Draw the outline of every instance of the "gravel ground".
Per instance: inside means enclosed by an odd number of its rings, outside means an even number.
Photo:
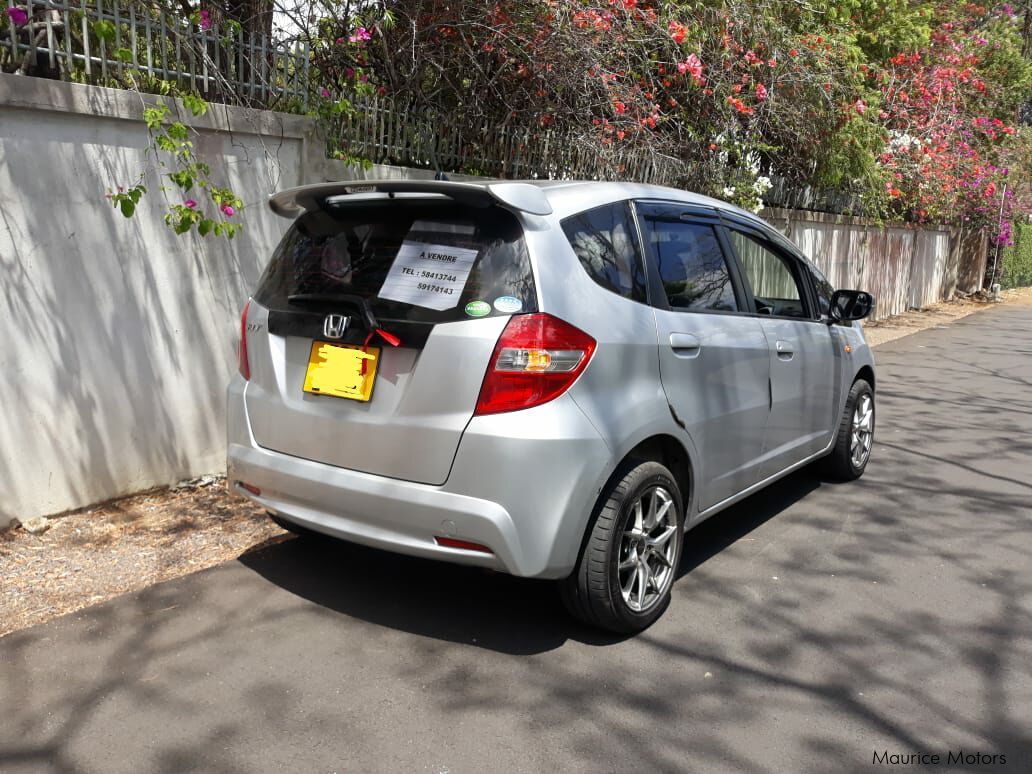
[[[229,561],[256,548],[289,537],[248,501],[228,492],[223,481],[190,489],[153,491],[53,518],[47,531],[35,536],[18,527],[0,532],[0,636],[22,629],[144,587]],[[937,304],[924,310],[910,312],[864,327],[869,342],[876,345],[965,316],[992,305],[971,299]],[[1004,303],[1032,303],[1032,287],[1004,292]]]
[[[210,485],[190,489],[154,491],[95,506],[49,520],[50,528],[41,535],[33,535],[20,528],[0,531],[0,636],[151,585],[231,560],[250,550],[287,536],[248,500],[228,492],[222,479]]]

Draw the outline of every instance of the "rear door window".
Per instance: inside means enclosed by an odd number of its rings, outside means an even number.
[[[646,281],[632,214],[628,202],[620,202],[595,208],[562,220],[562,228],[570,244],[586,272],[597,284],[616,294],[632,300],[644,302],[646,298]]]
[[[282,239],[262,277],[254,299],[263,305],[277,311],[299,311],[328,306],[356,297],[367,301],[378,320],[437,323],[494,315],[537,311],[537,297],[531,266],[520,225],[512,214],[498,207],[474,208],[447,201],[395,200],[331,203],[300,216]]]
[[[644,241],[653,258],[666,299],[671,309],[681,311],[738,311],[738,306],[729,268],[715,228],[708,224],[646,218],[642,220]]]

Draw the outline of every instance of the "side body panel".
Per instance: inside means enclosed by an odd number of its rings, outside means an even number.
[[[745,316],[692,313],[656,310],[659,354],[662,382],[671,406],[701,452],[696,471],[697,500],[700,509],[704,509],[750,486],[763,476],[763,441],[769,410],[768,376],[770,366],[767,342],[758,320]],[[677,346],[691,342],[691,347]]]
[[[835,426],[837,346],[826,324],[814,321],[782,319],[759,319],[770,350],[771,407],[764,446],[764,475],[770,475],[825,448],[828,444]]]

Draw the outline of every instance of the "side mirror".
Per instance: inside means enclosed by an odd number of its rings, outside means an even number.
[[[829,315],[832,322],[860,320],[868,316],[874,308],[875,302],[873,295],[864,291],[854,290],[837,290],[831,295]]]

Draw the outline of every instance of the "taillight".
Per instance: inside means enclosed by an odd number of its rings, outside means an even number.
[[[596,341],[584,332],[557,318],[543,313],[512,316],[507,324],[496,346],[480,392],[475,414],[482,415],[525,409],[548,402],[565,392],[585,369],[596,347]]]
[[[238,366],[239,372],[245,380],[250,380],[250,372],[247,345],[247,320],[250,304],[249,300],[241,312],[240,339],[238,349]]]

